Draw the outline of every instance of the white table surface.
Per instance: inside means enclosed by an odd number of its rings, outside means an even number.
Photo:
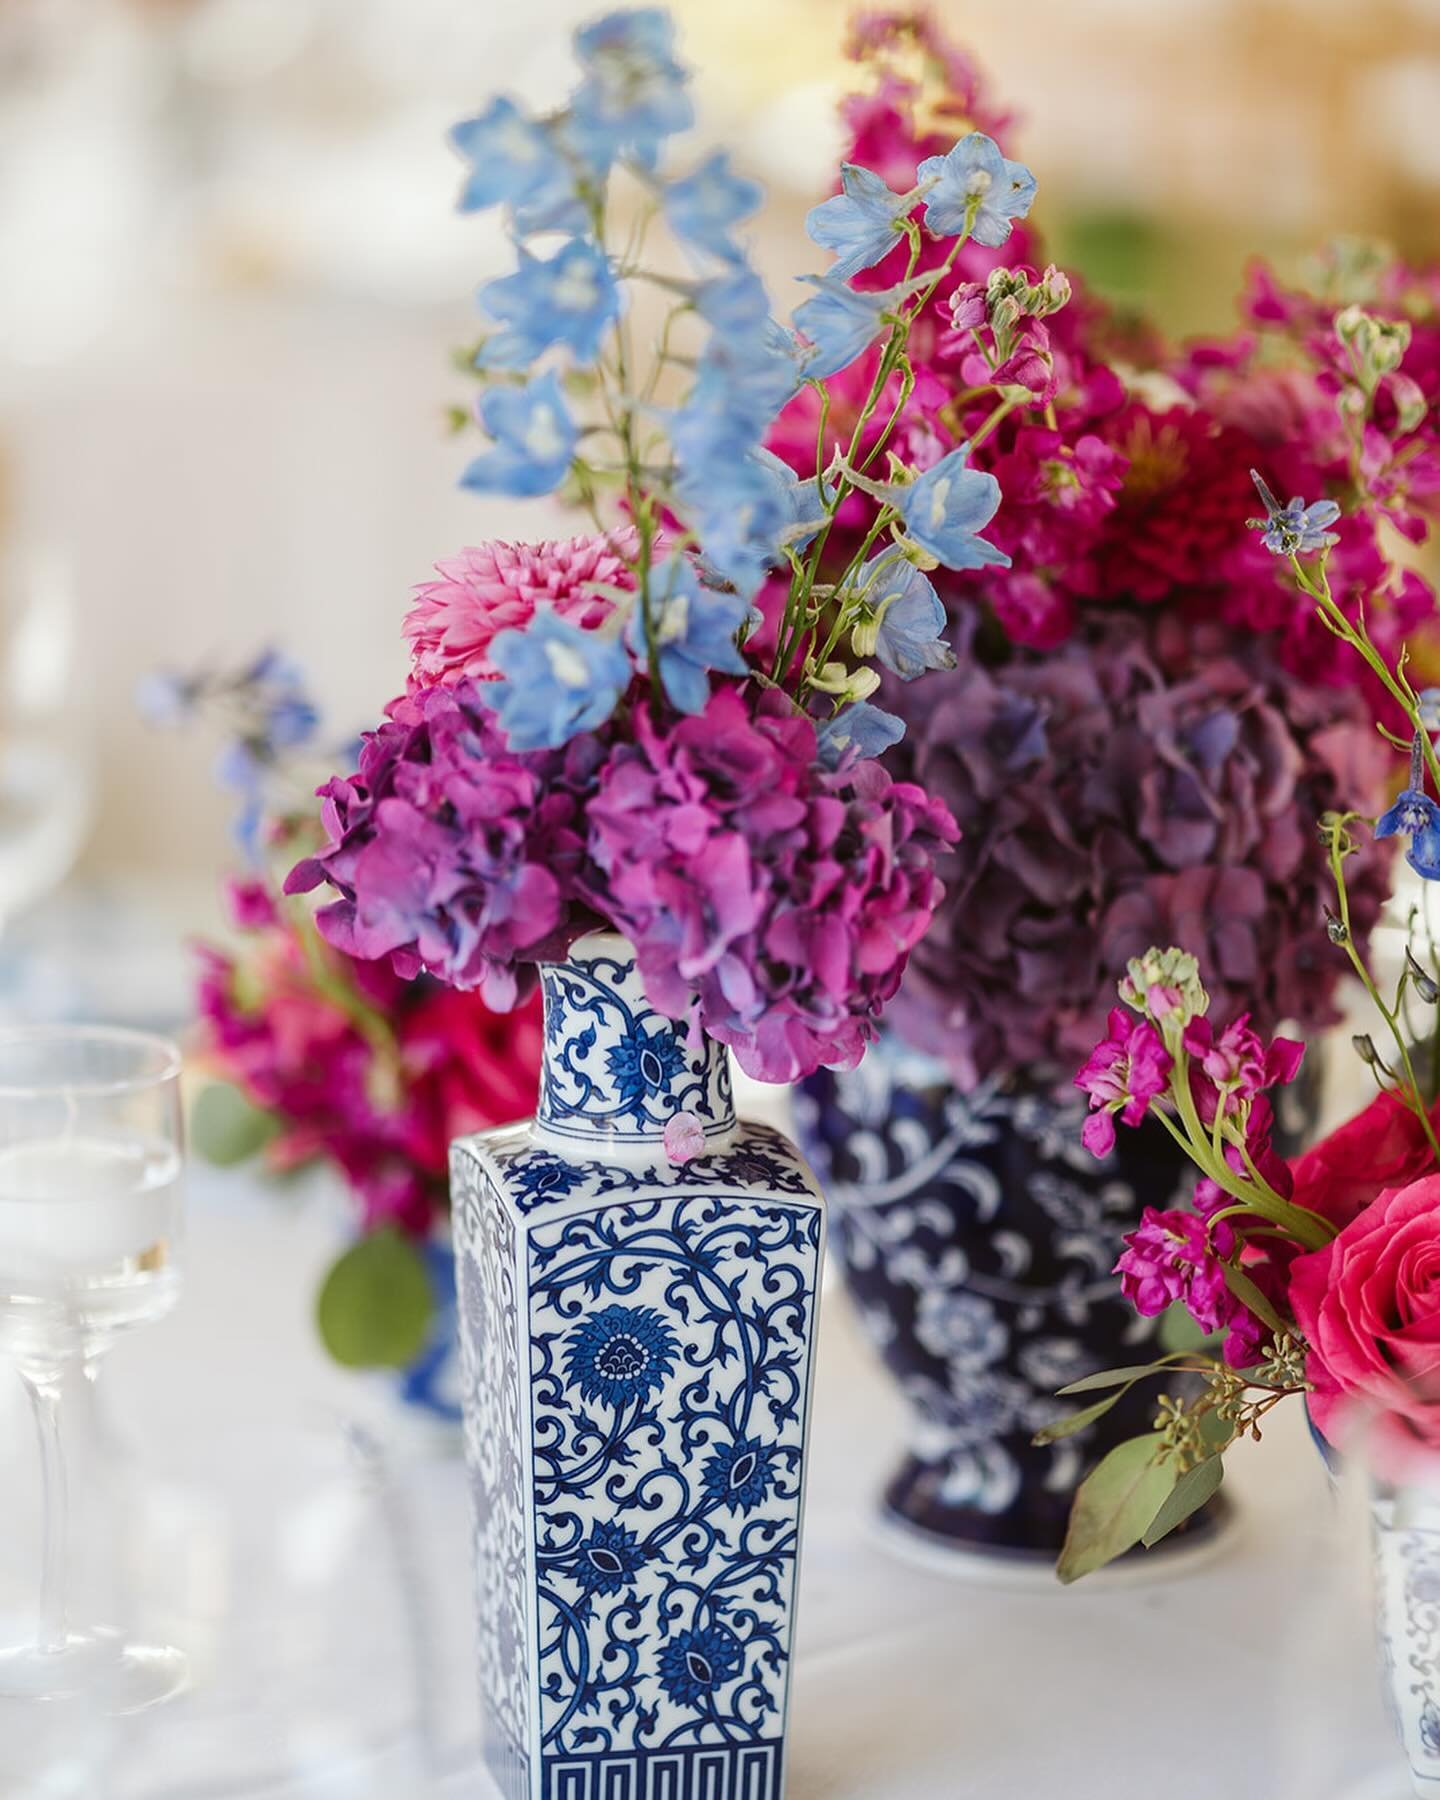
[[[139,1509],[163,1590],[222,1625],[214,1675],[191,1694],[121,1726],[0,1708],[0,1793],[5,1799],[202,1800],[221,1794],[401,1800],[464,1795],[489,1800],[486,1781],[467,1759],[476,1726],[466,1605],[469,1581],[461,1468],[399,1412],[381,1383],[330,1367],[310,1333],[312,1286],[336,1240],[333,1203],[278,1196],[244,1173],[194,1179],[187,1291],[175,1316],[117,1348],[103,1377],[109,1414],[148,1477]],[[898,1559],[874,1538],[869,1509],[903,1435],[903,1408],[853,1328],[842,1289],[831,1282],[824,1309],[792,1707],[789,1800],[1191,1800],[1242,1784],[1253,1800],[1328,1800],[1356,1773],[1389,1760],[1362,1611],[1340,1589],[1350,1543],[1298,1416],[1276,1422],[1264,1445],[1233,1458],[1239,1525],[1218,1561],[1172,1581],[1016,1588],[978,1586]],[[289,1447],[306,1428],[333,1439],[343,1418],[363,1418],[389,1446],[395,1490],[403,1495],[413,1590],[423,1592],[429,1672],[417,1682],[380,1559],[305,1599],[323,1618],[303,1676],[323,1686],[343,1736],[389,1714],[408,1722],[421,1687],[442,1773],[424,1769],[412,1746],[364,1763],[284,1783],[247,1781],[244,1771],[270,1741],[307,1728],[269,1701],[223,1692],[227,1628],[293,1653],[298,1638],[261,1583],[246,1578],[221,1599],[210,1560],[183,1551],[188,1514],[173,1501],[194,1466],[197,1484],[226,1488],[239,1518],[261,1512],[294,1473]],[[0,1614],[21,1604],[33,1553],[33,1452],[17,1396],[0,1383]],[[336,1542],[323,1509],[310,1508],[316,1545]],[[380,1582],[372,1615],[364,1580]]]

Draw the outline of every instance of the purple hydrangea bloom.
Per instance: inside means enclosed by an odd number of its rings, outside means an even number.
[[[365,961],[389,958],[404,976],[424,969],[457,988],[478,988],[492,1008],[506,1011],[520,995],[515,961],[539,955],[571,914],[572,872],[583,854],[579,801],[597,754],[592,740],[579,739],[563,751],[524,755],[511,752],[497,723],[477,702],[478,682],[426,689],[392,702],[386,721],[364,738],[356,775],[334,778],[322,790],[326,847],[290,872],[286,892],[306,892],[327,881],[340,895],[316,915],[320,931],[339,951]]]
[[[732,1047],[742,1068],[765,1081],[793,1080],[821,1065],[854,1066],[873,1035],[878,1012],[898,986],[908,952],[924,932],[941,892],[934,861],[953,838],[947,811],[913,786],[895,783],[873,762],[852,760],[832,774],[817,767],[815,727],[779,697],[762,699],[756,718],[733,688],[714,692],[704,712],[662,733],[639,711],[633,719],[636,741],[615,746],[587,812],[597,883],[594,902],[632,939],[651,1003],[673,1018],[689,1017],[698,999],[698,1018],[710,1035]]]
[[[1091,1050],[1127,961],[1155,944],[1184,944],[1196,953],[1216,1018],[1249,1010],[1262,1031],[1290,1018],[1311,1029],[1334,1021],[1334,992],[1343,967],[1327,940],[1323,910],[1332,882],[1312,821],[1327,808],[1370,810],[1383,792],[1390,761],[1358,693],[1301,685],[1270,662],[1257,640],[1241,662],[1164,616],[1092,618],[1064,645],[1043,654],[1011,650],[991,664],[970,610],[951,609],[959,669],[942,680],[887,684],[876,698],[907,721],[906,737],[886,758],[892,772],[946,801],[963,833],[946,871],[946,900],[910,961],[902,990],[886,1016],[904,1038],[946,1060],[965,1087],[999,1070],[1053,1070],[1063,1080]],[[1355,929],[1364,939],[1387,891],[1385,854],[1367,843],[1346,863]]]

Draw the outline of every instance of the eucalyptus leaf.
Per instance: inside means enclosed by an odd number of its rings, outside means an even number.
[[[1220,1265],[1227,1289],[1275,1333],[1285,1332],[1286,1327],[1273,1306],[1256,1284],[1243,1270],[1223,1261]]]
[[[1098,1372],[1075,1381],[1058,1390],[1060,1395],[1067,1396],[1115,1387],[1128,1386],[1148,1375],[1166,1373],[1175,1357],[1169,1357],[1148,1364],[1128,1366]]]
[[[252,1103],[239,1089],[228,1083],[216,1082],[202,1090],[191,1112],[189,1123],[190,1143],[197,1154],[213,1165],[223,1167],[235,1166],[258,1154],[278,1132],[279,1126],[273,1117]]]
[[[1056,1568],[1060,1580],[1068,1584],[1101,1567],[1138,1543],[1177,1482],[1175,1462],[1158,1460],[1162,1439],[1154,1433],[1128,1440],[1113,1448],[1079,1487],[1072,1507],[1066,1539]]]
[[[1222,1458],[1217,1454],[1196,1465],[1181,1475],[1140,1539],[1146,1547],[1151,1547],[1206,1503],[1220,1487],[1224,1472]]]
[[[1198,1425],[1202,1440],[1212,1451],[1222,1451],[1235,1440],[1237,1428],[1233,1420],[1222,1419],[1213,1406],[1199,1414]]]
[[[434,1308],[430,1279],[419,1249],[398,1231],[387,1227],[362,1239],[342,1255],[328,1272],[317,1300],[317,1325],[327,1351],[342,1365],[355,1368],[404,1367],[414,1360],[424,1347]]]
[[[1107,1413],[1125,1395],[1123,1390],[1108,1395],[1089,1406],[1054,1421],[1037,1431],[1032,1439],[1033,1445],[1042,1446],[1072,1435],[1084,1429]]]

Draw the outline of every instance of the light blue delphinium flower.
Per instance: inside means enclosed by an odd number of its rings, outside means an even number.
[[[492,388],[479,400],[478,417],[494,444],[471,461],[461,477],[461,485],[474,491],[527,498],[553,492],[565,478],[573,458],[579,434],[566,405],[559,379],[551,370],[521,388]]]
[[[670,702],[681,712],[692,714],[702,712],[709,697],[709,670],[740,676],[748,674],[748,665],[734,641],[749,612],[742,596],[703,589],[690,565],[674,561],[652,572],[651,614],[661,683]],[[627,629],[627,641],[640,666],[648,667],[649,641],[643,609],[637,598]]]
[[[765,192],[757,183],[731,173],[727,152],[716,152],[689,175],[668,186],[663,197],[663,212],[675,236],[725,262],[743,262],[743,252],[730,240],[730,228],[759,209]]]
[[[942,458],[911,485],[888,488],[887,496],[902,514],[908,536],[953,571],[989,566],[1010,567],[1010,557],[976,535],[996,514],[1002,497],[998,483],[991,474],[967,468],[968,444]]]
[[[947,625],[945,609],[928,577],[911,562],[891,549],[881,552],[861,569],[859,585],[865,596],[862,616],[853,637],[857,655],[876,655],[887,668],[908,682],[932,669],[953,669],[957,659],[941,636]]]
[[[1337,503],[1327,499],[1307,504],[1301,496],[1292,497],[1283,508],[1258,472],[1252,469],[1251,476],[1266,508],[1266,518],[1249,521],[1252,527],[1261,531],[1263,545],[1274,555],[1286,557],[1317,552],[1339,542],[1338,535],[1326,529],[1340,517],[1341,509]]]
[[[843,192],[818,204],[806,215],[805,230],[814,243],[837,252],[837,260],[827,274],[831,280],[848,280],[858,272],[879,262],[899,240],[911,197],[895,194],[881,176],[857,164],[841,163]]]
[[[733,585],[748,600],[757,592],[769,570],[782,560],[782,547],[792,519],[784,491],[771,470],[761,465],[752,454],[736,460],[717,459],[697,469],[686,469],[678,486],[679,499],[702,547],[705,566]]]
[[[574,130],[586,153],[602,168],[624,154],[651,168],[663,141],[693,124],[693,105],[685,90],[689,75],[673,57],[673,22],[662,8],[644,8],[615,12],[575,32],[574,47],[586,76],[569,103]]]
[[[1419,787],[1412,785],[1401,792],[1394,803],[1377,821],[1374,835],[1379,838],[1400,834],[1408,834],[1411,840],[1405,858],[1413,870],[1427,880],[1440,880],[1440,807]]]
[[[559,201],[568,201],[583,222],[583,211],[574,197],[572,175],[545,126],[524,116],[508,98],[496,97],[484,113],[455,125],[449,136],[454,147],[471,165],[457,206],[467,213],[503,203],[521,213],[540,205],[552,209]]]
[[[489,654],[504,679],[475,684],[478,700],[495,713],[512,749],[520,751],[559,747],[581,731],[595,729],[609,718],[631,678],[631,663],[621,644],[601,633],[572,626],[549,609],[540,607],[525,630],[507,629],[495,635]]]
[[[486,283],[478,294],[482,307],[505,329],[483,343],[476,359],[477,367],[504,369],[524,368],[553,343],[566,344],[581,364],[595,361],[608,326],[618,317],[622,298],[605,254],[598,247],[580,238],[571,238],[547,261],[532,256],[522,246],[518,272]]]
[[[842,282],[828,277],[801,277],[816,288],[816,294],[797,308],[793,317],[794,326],[812,345],[803,366],[806,379],[823,379],[843,369],[866,350],[882,329],[883,315],[895,306],[902,294],[901,288],[877,293],[858,293]]]
[[[877,757],[902,739],[906,728],[903,720],[864,699],[847,705],[817,728],[817,751],[823,765],[833,769],[850,753],[862,758]]]
[[[697,312],[721,338],[738,344],[742,351],[748,351],[762,335],[770,316],[769,300],[761,279],[750,268],[738,267],[697,285],[694,291],[694,303]]]
[[[792,337],[769,319],[757,333],[713,334],[699,358],[696,381],[680,407],[662,416],[685,482],[700,485],[710,470],[727,466],[745,457],[759,445],[770,422],[796,392],[800,384],[798,352]]]
[[[970,235],[973,242],[991,248],[1005,244],[1011,233],[1013,220],[1028,215],[1036,190],[1036,178],[1025,165],[1005,158],[992,138],[982,133],[972,133],[957,142],[946,155],[927,158],[917,168],[917,184],[927,187],[925,225],[938,236],[954,236],[964,229],[972,204],[976,205]]]
[[[1428,687],[1421,690],[1417,696],[1419,721],[1422,727],[1432,734],[1440,732],[1440,688]]]
[[[775,484],[786,520],[781,543],[797,550],[805,548],[827,521],[827,513],[821,497],[819,478],[813,477],[802,481],[791,467],[773,452],[763,447],[753,453],[753,461]]]

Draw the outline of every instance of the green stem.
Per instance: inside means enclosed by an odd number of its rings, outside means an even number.
[[[1406,1090],[1402,1097],[1420,1121],[1436,1165],[1440,1168],[1440,1146],[1417,1080],[1406,1035],[1397,1013],[1387,1006],[1363,958],[1356,947],[1351,923],[1348,890],[1343,871],[1342,837],[1344,820],[1329,829],[1328,858],[1336,890],[1344,947],[1353,970],[1395,1041],[1405,1075]]]

